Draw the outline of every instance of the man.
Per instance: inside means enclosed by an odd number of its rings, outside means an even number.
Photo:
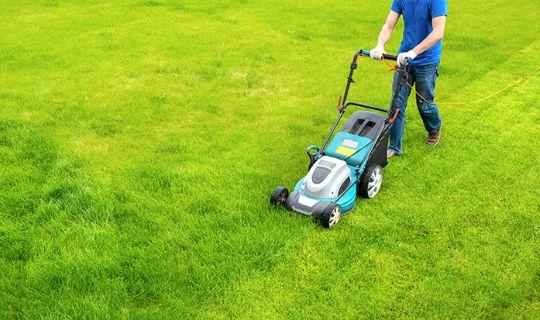
[[[402,67],[407,58],[411,59],[408,81],[411,86],[416,85],[417,94],[416,99],[418,109],[428,134],[426,141],[429,146],[436,146],[440,140],[442,121],[437,106],[433,103],[435,86],[442,49],[442,39],[444,34],[447,12],[447,0],[393,0],[390,12],[378,38],[377,46],[371,50],[370,58],[381,60],[383,53],[385,53],[384,46],[388,41],[401,15],[403,15],[405,24],[402,42],[400,47],[397,61],[398,67]],[[400,110],[397,118],[394,123],[390,133],[390,144],[387,154],[387,158],[402,154],[402,140],[405,123],[405,111],[411,90],[410,86],[404,85],[398,95],[397,106]],[[394,87],[398,78],[394,77]]]

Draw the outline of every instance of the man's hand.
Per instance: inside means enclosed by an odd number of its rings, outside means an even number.
[[[418,55],[414,50],[410,50],[410,51],[402,53],[399,54],[397,58],[397,63],[398,67],[403,66],[406,61],[408,57],[410,60],[414,60]]]
[[[370,57],[373,61],[373,59],[380,60],[382,59],[383,55],[384,54],[386,53],[383,46],[377,45],[376,47],[371,50],[370,51]]]

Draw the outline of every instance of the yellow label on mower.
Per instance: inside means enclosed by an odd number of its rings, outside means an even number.
[[[339,146],[336,150],[337,153],[347,156],[351,156],[355,151],[355,149],[348,148],[341,146]]]

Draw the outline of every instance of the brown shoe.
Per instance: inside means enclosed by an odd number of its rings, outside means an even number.
[[[387,159],[389,159],[393,157],[394,155],[395,157],[395,152],[391,150],[387,150]]]
[[[437,131],[431,132],[428,135],[427,140],[426,138],[426,143],[432,147],[435,147],[439,142],[441,138],[441,132],[442,124],[441,126]]]

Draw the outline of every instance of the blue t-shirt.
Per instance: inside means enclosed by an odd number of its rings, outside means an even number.
[[[425,39],[433,31],[432,22],[433,17],[446,16],[448,12],[447,0],[393,0],[391,10],[399,14],[403,15],[405,24],[402,42],[398,53],[406,52],[413,49]],[[442,51],[442,41],[439,41],[436,45],[419,55],[412,62],[412,66],[422,66],[436,64],[440,62]]]

